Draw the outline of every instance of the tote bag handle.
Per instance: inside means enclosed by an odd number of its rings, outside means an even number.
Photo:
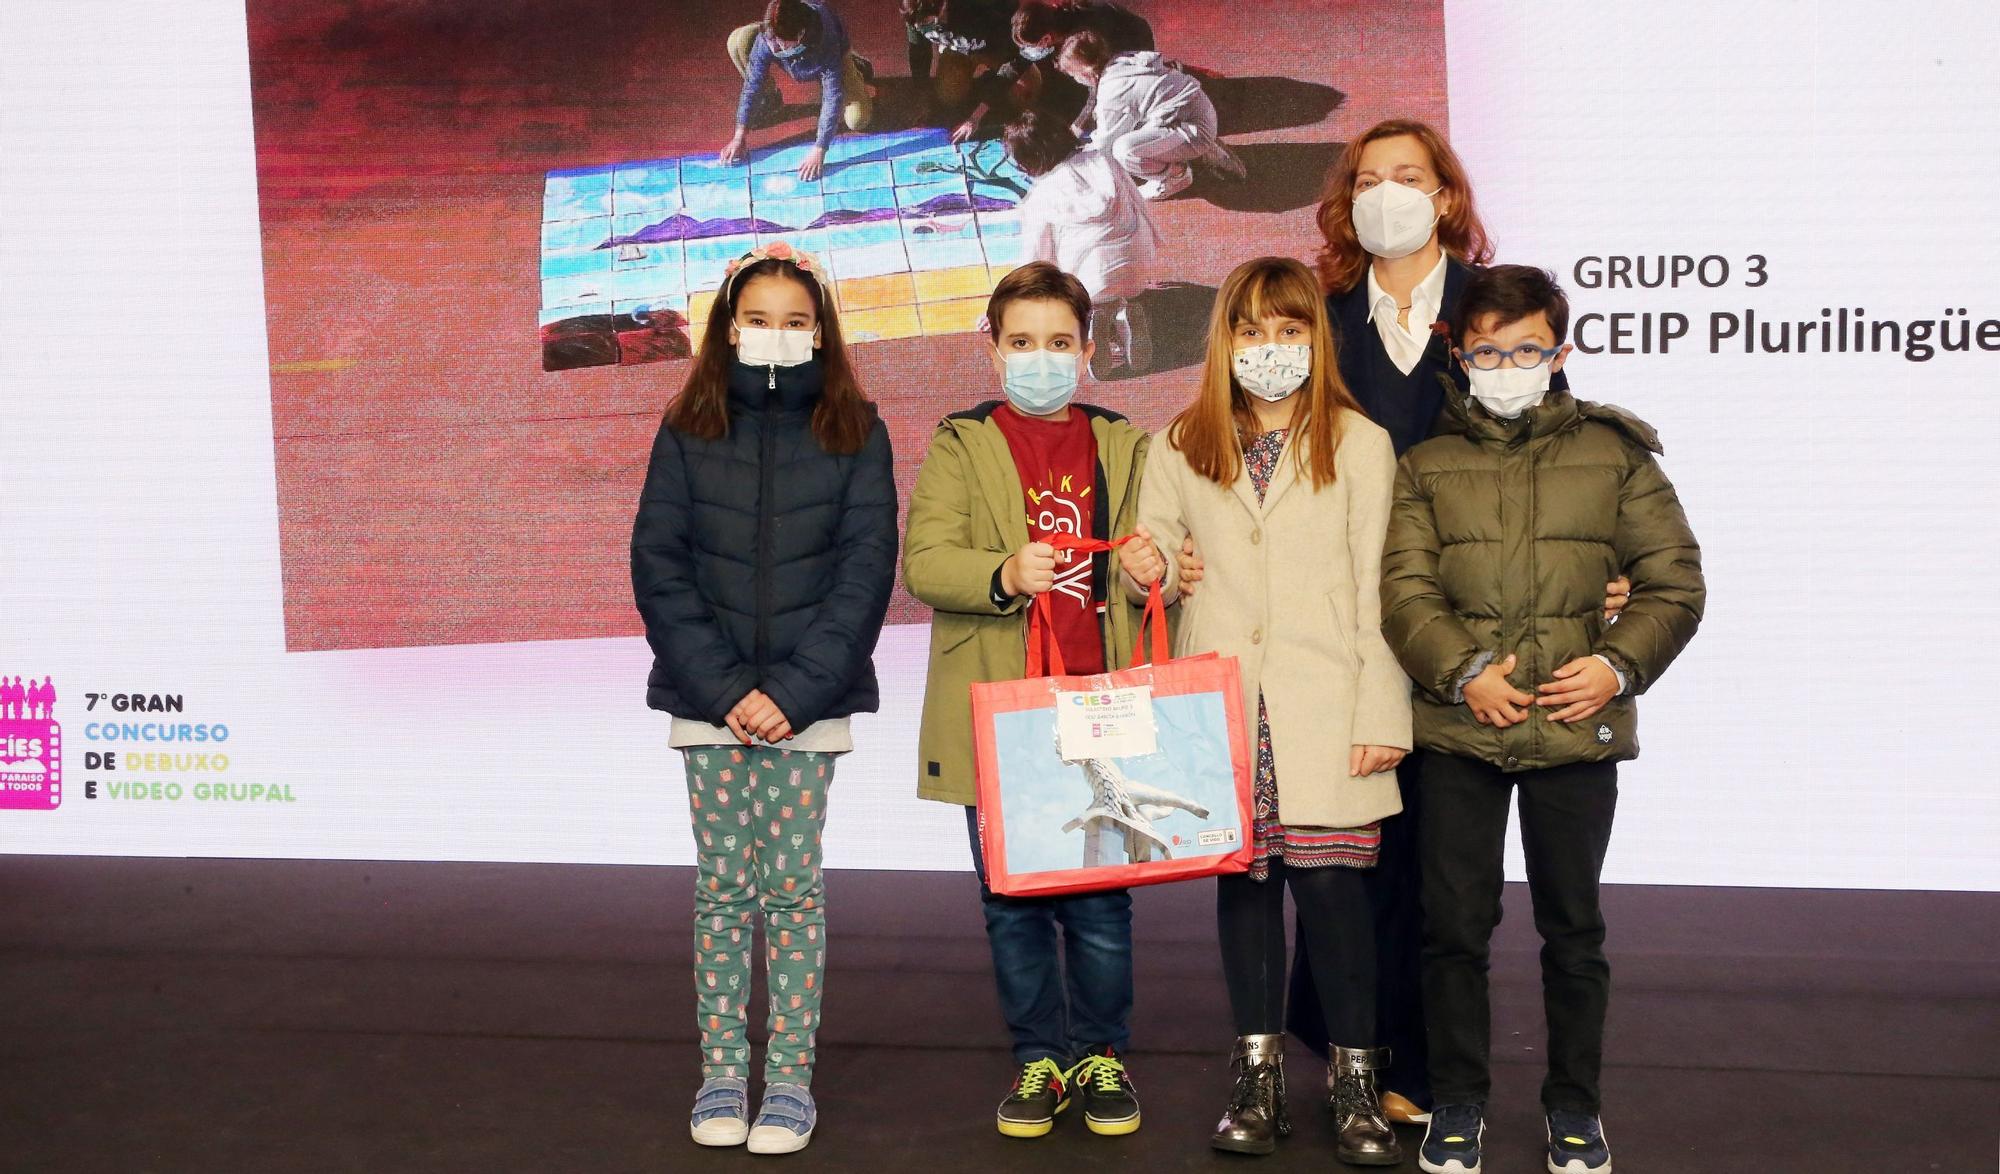
[[[1026,678],[1067,675],[1054,629],[1054,601],[1048,592],[1035,596],[1029,611],[1027,641]],[[1135,665],[1163,663],[1171,658],[1166,629],[1165,606],[1160,585],[1157,581],[1149,586],[1148,596],[1135,642],[1133,661]],[[1137,538],[1132,533],[1112,540],[1082,538],[1065,534],[1054,534],[1047,540],[1055,549],[1087,553],[1109,552]]]

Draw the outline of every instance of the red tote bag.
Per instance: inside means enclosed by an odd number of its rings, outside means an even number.
[[[990,889],[1008,896],[1044,896],[1105,890],[1248,871],[1252,847],[1254,761],[1244,712],[1240,668],[1235,657],[1169,658],[1163,600],[1156,584],[1148,597],[1132,668],[1089,676],[1066,676],[1052,626],[1052,601],[1039,595],[1029,609],[1026,678],[972,685],[979,833]],[[1109,551],[1131,539],[1089,540],[1060,537],[1053,546],[1083,552]]]

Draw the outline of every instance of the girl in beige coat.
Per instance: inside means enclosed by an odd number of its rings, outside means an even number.
[[[1212,1143],[1219,1149],[1266,1154],[1289,1129],[1283,1110],[1284,889],[1293,891],[1333,1044],[1332,1096],[1344,1162],[1394,1165],[1401,1153],[1378,1104],[1373,1074],[1387,1059],[1373,1046],[1375,957],[1371,907],[1361,880],[1379,848],[1379,821],[1401,809],[1393,769],[1411,744],[1409,684],[1380,633],[1379,573],[1395,466],[1389,436],[1361,413],[1340,379],[1324,304],[1312,273],[1295,260],[1266,256],[1237,267],[1218,292],[1200,395],[1152,445],[1140,494],[1141,542],[1128,544],[1122,562],[1133,592],[1161,579],[1171,599],[1177,590],[1177,567],[1159,555],[1193,536],[1208,565],[1202,592],[1186,601],[1176,637],[1176,655],[1212,652],[1239,658],[1247,712],[1258,715],[1253,869],[1218,881],[1218,914],[1224,969],[1239,1037],[1233,1061],[1236,1085]]]

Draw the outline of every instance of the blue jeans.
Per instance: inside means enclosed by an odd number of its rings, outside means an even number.
[[[966,808],[974,864],[978,872],[1000,1006],[1013,1038],[1013,1059],[1019,1065],[1047,1058],[1065,1067],[1091,1049],[1108,1045],[1123,1053],[1129,1041],[1128,1020],[1134,997],[1131,938],[1131,897],[1126,889],[1041,899],[999,896],[986,887],[986,873],[978,839],[976,808]],[[1063,928],[1062,948],[1058,948],[1057,927]]]

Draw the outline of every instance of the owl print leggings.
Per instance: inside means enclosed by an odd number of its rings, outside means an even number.
[[[748,1077],[750,1061],[746,1003],[751,994],[751,963],[756,915],[761,911],[764,924],[769,1005],[766,1081],[810,1084],[819,1021],[825,946],[824,893],[820,855],[827,789],[835,769],[833,755],[762,747],[713,746],[687,749],[685,759],[699,866],[694,910],[697,1007],[705,1078]]]

